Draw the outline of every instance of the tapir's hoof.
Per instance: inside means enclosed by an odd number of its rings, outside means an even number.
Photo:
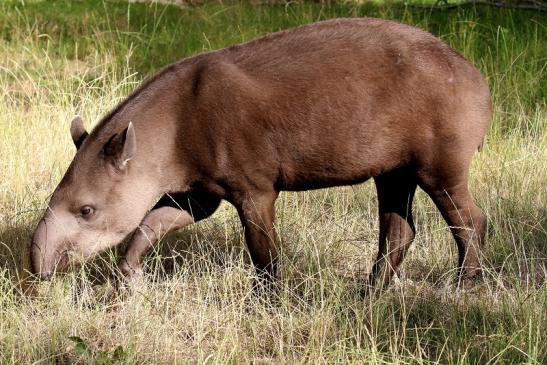
[[[470,290],[476,287],[478,282],[480,279],[480,275],[476,275],[474,276],[467,276],[459,277],[458,280],[458,288],[462,290]]]
[[[475,287],[476,285],[476,279],[472,278],[461,279],[459,287],[464,290],[469,290]]]

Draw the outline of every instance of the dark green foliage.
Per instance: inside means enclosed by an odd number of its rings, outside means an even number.
[[[344,2],[328,5],[312,2],[297,2],[284,5],[252,5],[247,2],[232,2],[228,5],[210,1],[200,7],[180,8],[175,6],[134,4],[123,1],[81,1],[57,0],[24,3],[13,1],[0,5],[0,37],[9,41],[17,28],[28,28],[42,41],[44,49],[59,57],[85,59],[97,52],[111,54],[115,63],[119,66],[127,64],[142,75],[149,75],[166,65],[186,56],[250,40],[261,35],[306,23],[337,17],[358,17],[365,16],[386,18],[419,26],[442,38],[478,65],[489,77],[496,105],[513,109],[520,107],[529,109],[538,104],[544,103],[547,96],[547,27],[547,12],[494,8],[487,6],[469,6],[441,11],[406,7],[401,3],[355,5]],[[496,125],[503,132],[516,126],[504,120]],[[524,83],[528,86],[515,91],[515,87]],[[517,99],[526,103],[516,107]],[[13,16],[14,12],[21,13],[17,18]]]
[[[128,359],[128,354],[121,345],[117,346],[111,353],[107,351],[93,351],[87,341],[78,336],[70,336],[69,338],[74,344],[74,350],[76,354],[83,358],[87,361],[91,361],[95,364],[102,365],[114,364],[116,363],[123,362]]]

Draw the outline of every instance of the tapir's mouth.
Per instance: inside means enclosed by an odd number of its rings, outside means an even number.
[[[61,271],[65,269],[68,266],[69,262],[69,255],[70,251],[68,250],[64,250],[59,253],[59,258],[58,256],[57,262],[55,266],[55,271]]]
[[[44,270],[37,273],[36,274],[40,280],[50,280],[54,274],[61,272],[68,267],[69,263],[69,250],[57,251],[57,258],[53,267],[49,270]]]

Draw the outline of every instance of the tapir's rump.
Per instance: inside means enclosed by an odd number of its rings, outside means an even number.
[[[86,257],[113,245],[137,227],[120,267],[129,276],[138,271],[140,258],[165,231],[182,227],[212,214],[223,198],[235,206],[243,224],[250,255],[260,274],[274,274],[277,254],[277,243],[273,227],[275,199],[281,190],[302,190],[358,183],[374,177],[379,196],[380,247],[372,278],[388,278],[395,273],[414,235],[411,204],[417,185],[429,194],[451,227],[458,244],[463,278],[469,281],[479,274],[478,253],[484,236],[485,218],[472,200],[467,187],[469,165],[490,124],[491,107],[488,86],[476,68],[455,51],[430,34],[416,28],[384,20],[363,18],[331,20],[276,33],[250,42],[181,60],[151,78],[101,121],[89,135],[76,119],[70,131],[79,150],[50,203],[50,211],[40,229],[61,224],[71,227],[46,240],[41,233],[35,236],[36,251],[48,241],[56,252],[83,252]],[[36,272],[51,271],[58,260],[36,252],[33,256]],[[105,238],[101,245],[95,242],[99,236]],[[85,181],[100,181],[92,186]]]

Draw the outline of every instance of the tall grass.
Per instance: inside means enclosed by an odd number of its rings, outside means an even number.
[[[119,2],[16,1],[0,3],[0,363],[196,363],[299,363],[312,362],[484,364],[547,363],[547,299],[546,146],[547,15],[533,12],[472,7],[440,12],[374,4],[355,5],[351,3],[326,6],[314,3],[291,3],[285,6],[255,6],[244,3],[211,3],[190,9]],[[310,192],[282,194],[277,206],[278,229],[283,248],[278,292],[272,297],[253,297],[250,288],[252,276],[236,212],[225,204],[213,217],[166,239],[146,262],[146,282],[132,294],[113,289],[116,252],[107,253],[83,268],[37,285],[33,296],[24,295],[20,282],[24,280],[29,237],[46,202],[74,153],[67,128],[72,114],[80,113],[90,127],[145,77],[178,58],[252,39],[256,36],[296,25],[334,17],[367,15],[398,20],[430,30],[474,62],[488,78],[494,98],[494,122],[484,149],[473,163],[471,183],[473,194],[489,219],[489,239],[484,251],[485,278],[482,284],[467,293],[455,289],[456,248],[445,223],[427,197],[419,191],[415,205],[417,238],[404,264],[400,279],[387,290],[363,297],[360,291],[376,250],[377,231],[376,200],[372,184]]]

